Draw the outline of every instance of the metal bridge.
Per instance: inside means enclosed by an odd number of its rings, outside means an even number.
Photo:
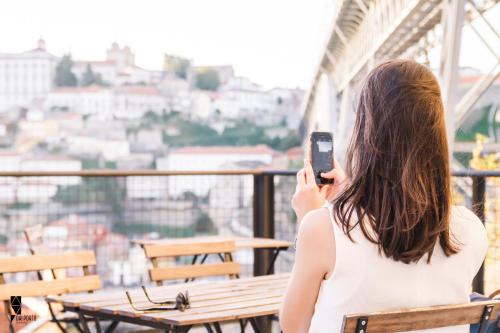
[[[343,156],[353,121],[353,97],[356,85],[367,72],[380,62],[392,58],[409,58],[430,65],[429,52],[434,49],[440,50],[439,77],[447,115],[447,123],[450,142],[453,142],[455,129],[464,121],[477,101],[498,77],[500,70],[500,49],[494,47],[500,42],[500,34],[484,13],[494,9],[500,0],[337,0],[336,10],[332,22],[330,32],[322,52],[314,78],[302,105],[303,125],[301,129],[303,135],[313,130],[326,130],[335,132],[336,155]],[[497,61],[490,70],[475,82],[465,94],[458,95],[458,64],[463,28],[467,24],[478,39],[482,41]],[[472,23],[481,22],[496,40],[486,40]]]

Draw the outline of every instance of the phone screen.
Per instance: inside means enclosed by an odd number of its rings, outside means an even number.
[[[328,180],[321,177],[320,174],[323,172],[330,172],[333,168],[333,139],[331,134],[327,132],[313,132],[311,135],[311,141],[310,145],[311,153],[312,166],[315,174],[316,180],[317,185],[331,184],[333,180]]]

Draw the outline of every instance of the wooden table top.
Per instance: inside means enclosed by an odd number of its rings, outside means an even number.
[[[149,288],[148,292],[154,300],[162,301],[168,299],[174,299],[178,292],[189,292],[191,303],[191,308],[181,312],[177,310],[146,312],[135,311],[129,304],[124,291],[102,291],[92,294],[86,294],[55,296],[48,297],[48,301],[60,303],[71,311],[81,311],[87,314],[103,315],[117,320],[121,318],[143,325],[150,325],[156,328],[160,325],[171,326],[187,326],[206,323],[227,321],[266,315],[278,314],[289,277],[289,273],[237,279],[212,281],[206,280],[167,286],[153,287]],[[141,307],[152,306],[140,289],[131,289],[130,293],[135,305]]]
[[[261,249],[286,249],[292,246],[294,244],[289,241],[266,238],[245,237],[233,236],[221,236],[206,236],[182,238],[160,239],[155,240],[149,239],[132,240],[132,244],[137,244],[141,246],[148,244],[179,244],[194,243],[211,242],[230,241],[234,241],[237,249],[244,249],[248,248]]]

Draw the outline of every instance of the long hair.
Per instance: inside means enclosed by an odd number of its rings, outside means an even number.
[[[346,170],[349,181],[344,191],[333,201],[335,218],[352,241],[352,218],[355,213],[364,236],[379,247],[379,251],[389,258],[406,263],[417,262],[426,254],[429,263],[437,240],[447,257],[459,251],[450,233],[449,222],[451,206],[451,182],[444,110],[438,83],[431,71],[423,65],[407,60],[391,60],[380,65],[371,71],[365,80],[359,94],[354,129],[346,157]]]

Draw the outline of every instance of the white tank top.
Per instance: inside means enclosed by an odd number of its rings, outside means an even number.
[[[437,242],[430,264],[425,257],[417,263],[407,264],[395,261],[379,254],[377,246],[364,237],[359,226],[355,227],[351,233],[355,244],[345,235],[337,223],[333,221],[331,208],[328,208],[333,226],[336,248],[336,262],[332,274],[321,285],[310,327],[309,333],[340,333],[344,314],[350,314],[448,304],[467,303],[469,299],[472,281],[484,259],[488,245],[485,229],[478,217],[465,207],[453,207],[451,217],[451,232],[460,245],[460,252],[447,258]],[[418,332],[449,333],[469,333],[469,325],[427,330]]]

